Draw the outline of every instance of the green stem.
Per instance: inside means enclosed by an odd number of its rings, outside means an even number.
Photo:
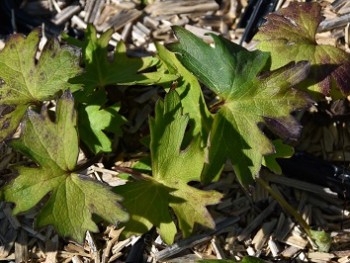
[[[130,175],[136,180],[146,180],[151,178],[151,177],[147,175],[137,171],[131,168],[127,167],[117,166],[117,165],[112,168],[112,169],[118,172],[126,173]]]
[[[209,111],[212,113],[215,113],[219,108],[220,107],[225,104],[225,101],[223,100],[220,101],[210,107]]]
[[[298,212],[278,193],[274,191],[273,190],[268,183],[261,178],[256,178],[256,181],[265,189],[269,192],[269,193],[280,205],[283,208],[294,217],[297,222],[301,225],[308,236],[312,239],[311,231],[310,227]]]
[[[84,163],[78,165],[71,171],[69,172],[79,172],[84,170],[88,168],[92,165],[99,161],[103,155],[103,153],[99,153],[92,158],[88,160]]]

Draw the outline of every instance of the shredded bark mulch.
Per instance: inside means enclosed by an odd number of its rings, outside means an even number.
[[[209,208],[217,224],[214,230],[198,228],[191,238],[183,239],[179,234],[174,245],[168,246],[163,243],[155,229],[143,235],[124,239],[120,237],[122,229],[113,225],[100,225],[100,233],[87,233],[85,243],[79,244],[67,239],[60,238],[51,227],[37,230],[32,226],[37,210],[15,217],[11,213],[13,204],[0,202],[0,260],[11,262],[96,262],[189,262],[201,259],[230,259],[241,260],[244,255],[256,256],[269,262],[350,262],[350,212],[348,204],[349,195],[346,191],[349,183],[346,178],[339,182],[339,192],[316,182],[306,182],[298,176],[281,177],[264,170],[260,176],[270,183],[273,190],[283,196],[302,216],[313,229],[324,229],[331,234],[332,244],[328,253],[317,251],[299,224],[263,189],[258,184],[248,193],[242,189],[229,165],[220,180],[204,188],[218,190],[226,196],[221,203]],[[2,37],[1,47],[7,36],[15,32],[27,33],[34,28],[40,26],[47,37],[59,36],[62,31],[81,39],[88,24],[93,24],[100,34],[113,27],[114,32],[110,45],[114,46],[122,39],[127,45],[130,54],[140,56],[155,53],[154,41],[166,44],[175,40],[170,27],[174,25],[182,26],[206,40],[211,41],[205,34],[209,32],[221,35],[252,50],[256,44],[251,39],[256,24],[251,25],[245,16],[254,1],[240,0],[165,0],[143,1],[119,0],[83,0],[79,1],[59,0],[17,1],[3,0],[0,4],[0,33]],[[337,167],[344,175],[350,162],[350,105],[347,98],[339,102],[331,102],[320,105],[305,113],[301,120],[304,127],[302,137],[295,150],[306,154],[300,158],[305,161],[310,156],[320,158],[311,160],[321,167]],[[350,1],[344,0],[321,0],[325,19],[320,25],[317,39],[319,43],[336,46],[349,52]],[[154,94],[151,87],[147,87],[140,93],[132,87],[127,95],[139,102],[137,112],[129,113],[133,123],[128,128],[125,135],[132,138],[140,127],[147,124],[148,115],[152,109]],[[113,156],[108,163],[97,163],[85,171],[88,176],[113,186],[123,183],[116,171],[111,168],[115,165],[129,167],[133,159],[139,159],[138,155],[129,154],[127,158]],[[2,143],[0,150],[0,184],[4,183],[15,175],[12,169],[14,165],[31,163]],[[265,1],[265,13],[287,6],[290,0]],[[296,165],[307,166],[311,163],[299,163],[296,159]],[[139,145],[128,145],[136,149]]]

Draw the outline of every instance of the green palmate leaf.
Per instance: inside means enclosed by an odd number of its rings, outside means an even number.
[[[54,98],[57,92],[65,89],[77,90],[79,86],[66,83],[68,79],[78,74],[80,71],[78,64],[78,60],[69,50],[61,48],[56,40],[51,40],[44,48],[38,61],[35,58],[39,41],[39,31],[36,30],[29,34],[27,38],[18,34],[11,36],[7,42],[4,49],[0,52],[0,79],[2,80],[0,90],[0,141],[10,136],[17,128],[26,110],[29,106],[38,104],[42,101]]]
[[[104,91],[97,91],[91,98],[87,104],[80,104],[78,108],[79,117],[79,121],[78,121],[80,138],[88,147],[93,153],[104,152],[108,152],[112,151],[112,140],[107,136],[106,132],[112,133],[116,137],[120,137],[122,132],[121,131],[121,127],[127,120],[119,114],[119,105],[113,105],[108,107],[104,107],[104,103],[106,102],[106,97]]]
[[[272,70],[284,65],[290,61],[295,61],[308,60],[311,64],[311,71],[309,77],[299,86],[307,88],[311,91],[321,93],[325,95],[331,95],[340,90],[343,95],[348,95],[350,91],[350,86],[348,85],[350,78],[350,55],[343,51],[335,47],[327,45],[318,45],[315,38],[318,26],[322,19],[321,6],[315,2],[305,3],[295,2],[291,2],[289,6],[267,16],[267,22],[260,29],[254,40],[260,40],[258,48],[263,51],[271,52],[272,64]]]
[[[192,129],[192,133],[189,133],[190,137],[194,135],[201,134],[204,143],[206,143],[212,120],[211,115],[206,105],[201,89],[200,85],[196,77],[192,74],[179,62],[174,53],[169,52],[165,47],[159,44],[156,44],[158,55],[168,71],[172,74],[176,74],[180,76],[177,80],[177,85],[176,90],[179,94],[181,98],[181,101],[184,113],[188,113],[191,119],[190,121],[190,125]]]
[[[282,174],[282,170],[279,164],[277,163],[276,158],[290,158],[294,153],[294,148],[291,146],[283,143],[282,139],[278,139],[273,141],[273,144],[275,149],[275,153],[268,155],[264,156],[262,164],[273,172],[277,174]]]
[[[305,107],[310,104],[310,100],[305,94],[289,87],[303,80],[308,72],[309,66],[308,62],[291,63],[277,70],[260,74],[266,67],[269,57],[267,53],[257,51],[251,52],[223,38],[212,35],[215,43],[214,49],[193,34],[179,27],[173,28],[180,42],[172,44],[169,48],[176,52],[180,61],[198,77],[200,81],[215,92],[223,100],[215,116],[210,136],[209,164],[205,166],[203,177],[204,181],[210,181],[220,173],[226,160],[230,159],[237,176],[243,185],[251,183],[254,177],[258,172],[262,162],[263,156],[274,152],[274,146],[258,127],[258,123],[265,123],[282,137],[293,138],[299,134],[300,127],[290,114],[293,110]]]
[[[71,79],[71,83],[78,83],[84,86],[87,93],[91,92],[96,88],[102,88],[108,85],[120,84],[127,85],[132,85],[136,84],[147,85],[159,83],[169,82],[177,78],[177,76],[155,71],[151,72],[152,68],[156,68],[158,63],[158,59],[152,57],[136,58],[131,58],[126,55],[126,49],[125,44],[121,41],[118,42],[113,58],[109,59],[108,56],[108,44],[113,33],[112,29],[105,32],[98,39],[96,29],[91,25],[89,25],[86,32],[86,39],[81,45],[83,49],[83,57],[85,65],[85,72],[79,76]],[[145,71],[148,73],[141,73]]]
[[[129,215],[120,208],[117,202],[121,200],[121,197],[111,192],[104,186],[76,173],[72,172],[75,168],[79,150],[78,143],[78,136],[76,130],[76,117],[72,95],[66,92],[58,102],[56,112],[56,123],[51,122],[45,108],[41,115],[30,110],[24,123],[22,136],[11,143],[13,147],[36,162],[39,167],[33,168],[20,166],[16,168],[20,175],[3,188],[3,195],[6,201],[15,203],[14,213],[16,214],[27,211],[47,197],[45,203],[36,219],[36,225],[40,227],[52,224],[59,234],[71,237],[80,242],[84,240],[86,230],[97,232],[99,227],[91,220],[92,214],[97,214],[107,221],[113,223],[127,220]]]
[[[190,144],[184,150],[181,147],[189,120],[188,114],[182,114],[180,98],[176,91],[171,91],[166,97],[164,102],[158,101],[156,108],[155,118],[150,120],[151,138],[150,144],[152,164],[152,176],[146,176],[144,180],[130,182],[125,185],[116,188],[116,192],[124,196],[126,201],[122,204],[127,208],[131,215],[131,219],[126,225],[125,231],[130,234],[135,233],[142,233],[154,226],[158,228],[164,241],[168,243],[172,243],[176,232],[176,228],[169,211],[170,206],[176,214],[180,228],[184,236],[188,236],[192,232],[193,228],[196,223],[212,228],[214,227],[214,222],[205,206],[218,203],[222,195],[214,191],[203,191],[187,185],[192,181],[199,181],[205,157],[204,149],[201,145],[200,137],[196,136]]]
[[[175,234],[177,233],[176,227],[169,212],[170,192],[173,190],[158,182],[151,177],[147,177],[143,180],[130,182],[122,186],[116,187],[115,191],[124,197],[125,200],[122,205],[127,209],[130,214],[130,220],[125,224],[124,235],[142,234],[148,231],[154,226],[158,228],[164,241],[170,244],[173,242]]]

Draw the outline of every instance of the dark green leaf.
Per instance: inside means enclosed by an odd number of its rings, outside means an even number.
[[[240,181],[245,186],[251,182],[260,169],[263,156],[274,152],[274,146],[257,125],[260,123],[266,123],[285,138],[294,138],[298,135],[300,127],[290,114],[294,110],[308,106],[311,101],[307,95],[291,87],[303,80],[307,75],[310,67],[307,62],[291,63],[274,71],[266,72],[269,57],[268,53],[257,51],[251,52],[225,39],[211,34],[215,44],[214,48],[209,45],[191,33],[179,27],[175,27],[174,29],[179,42],[171,45],[170,49],[176,52],[180,61],[199,78],[199,80],[215,92],[222,100],[220,107],[215,115],[210,137],[209,162],[204,171],[204,181],[210,181],[219,174],[226,160],[230,159],[234,169]]]
[[[208,136],[212,121],[212,117],[206,105],[201,89],[200,85],[196,77],[185,68],[178,60],[174,54],[170,52],[161,45],[160,44],[156,44],[158,55],[161,60],[165,66],[169,73],[181,76],[176,80],[177,84],[176,91],[179,93],[184,113],[189,114],[190,120],[190,124],[192,131],[189,135],[190,138],[198,134],[202,136],[203,143],[206,144]]]

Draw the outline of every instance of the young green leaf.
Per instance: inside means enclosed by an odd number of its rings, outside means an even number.
[[[322,230],[322,231],[311,230],[311,236],[312,238],[315,242],[318,247],[318,251],[323,252],[328,252],[331,246],[332,240],[332,239],[329,233],[326,233],[326,232]]]
[[[307,95],[291,87],[304,79],[309,71],[309,66],[308,62],[291,63],[277,70],[261,74],[266,67],[269,57],[267,53],[257,51],[251,52],[223,38],[212,35],[215,43],[215,48],[213,48],[191,33],[179,27],[175,27],[174,29],[179,42],[171,45],[170,49],[176,52],[180,61],[198,77],[200,81],[215,92],[222,100],[221,106],[215,115],[210,137],[209,163],[204,170],[203,181],[209,181],[219,175],[224,163],[229,158],[240,181],[245,186],[253,181],[254,177],[260,169],[263,156],[274,152],[273,144],[269,140],[262,132],[258,125],[260,123],[265,123],[282,137],[293,138],[298,135],[300,127],[289,112],[308,106],[311,102]]]
[[[79,134],[81,139],[84,143],[93,153],[104,152],[112,152],[112,140],[107,136],[106,132],[112,133],[115,136],[121,136],[121,127],[127,120],[119,114],[119,108],[120,108],[117,104],[108,107],[104,107],[104,103],[106,102],[106,96],[104,91],[96,91],[94,96],[90,96],[90,101],[86,104],[79,104],[78,109],[79,121],[78,119]]]
[[[324,95],[331,95],[335,92],[340,90],[342,94],[346,96],[350,93],[350,86],[348,85],[350,78],[350,55],[343,51],[335,47],[328,45],[318,45],[315,38],[318,27],[322,19],[321,6],[315,2],[304,3],[298,2],[291,2],[288,7],[271,14],[266,17],[267,21],[260,29],[254,39],[260,41],[258,48],[271,53],[272,65],[272,70],[284,65],[290,61],[295,61],[308,60],[311,64],[311,71],[307,80],[301,83],[301,87],[307,88],[311,91],[321,93]],[[335,86],[338,90],[334,90]]]
[[[6,201],[15,203],[14,214],[25,212],[38,204],[45,198],[45,203],[36,218],[36,225],[40,227],[48,225],[53,225],[57,232],[63,236],[70,236],[79,242],[83,242],[86,230],[97,232],[99,227],[91,220],[92,214],[97,214],[110,223],[115,223],[119,221],[126,221],[128,217],[127,213],[123,211],[117,202],[121,200],[121,197],[108,190],[105,186],[73,172],[76,165],[79,150],[78,143],[78,137],[76,129],[76,117],[72,95],[66,91],[58,102],[56,112],[56,121],[52,122],[48,116],[45,107],[40,115],[30,110],[24,122],[22,136],[11,143],[13,147],[36,162],[38,167],[28,167],[20,166],[16,168],[19,174],[16,178],[3,188],[3,195]]]
[[[177,80],[177,85],[176,90],[179,94],[181,98],[181,103],[183,108],[183,112],[189,114],[190,119],[190,125],[192,129],[192,133],[193,134],[189,133],[189,137],[194,135],[201,134],[204,145],[207,143],[207,139],[212,122],[212,118],[210,113],[206,105],[202,92],[200,85],[196,77],[192,74],[179,62],[174,53],[170,52],[163,46],[159,44],[156,44],[158,55],[163,64],[166,68],[171,74],[176,74],[180,76]]]
[[[222,196],[220,193],[213,191],[203,191],[187,185],[192,181],[199,181],[205,157],[204,149],[201,145],[201,141],[199,136],[195,136],[192,142],[188,145],[186,149],[181,149],[182,143],[189,120],[189,116],[182,113],[180,97],[176,91],[171,91],[166,96],[164,102],[158,101],[156,107],[155,118],[150,118],[151,140],[150,147],[151,151],[152,167],[152,177],[146,177],[146,179],[127,183],[128,184],[116,188],[116,192],[125,197],[125,201],[123,204],[131,214],[131,219],[126,225],[126,230],[129,234],[136,233],[143,233],[149,229],[154,225],[159,229],[162,237],[165,242],[169,243],[173,242],[176,231],[175,225],[169,212],[169,205],[173,210],[177,217],[180,229],[185,237],[192,233],[193,228],[196,223],[203,225],[210,228],[214,228],[214,222],[207,209],[206,206],[218,203]]]
[[[269,155],[265,155],[263,159],[262,165],[263,165],[268,168],[273,172],[277,174],[282,174],[282,170],[279,164],[277,163],[276,158],[290,158],[294,153],[294,148],[291,146],[283,143],[282,139],[277,139],[272,142],[274,146],[275,152],[275,153]]]
[[[0,142],[8,137],[15,131],[29,106],[38,104],[42,101],[52,99],[58,91],[69,89],[73,91],[77,90],[79,86],[66,83],[68,79],[78,74],[80,71],[78,64],[78,59],[67,49],[61,48],[56,40],[51,40],[44,48],[38,61],[35,58],[39,41],[39,31],[35,30],[29,34],[27,38],[18,34],[12,35],[6,43],[5,47],[0,53],[0,79],[2,80],[0,84]]]
[[[104,33],[98,38],[96,30],[91,24],[87,27],[85,40],[81,45],[83,49],[83,57],[85,65],[85,72],[69,81],[72,83],[77,83],[81,84],[85,87],[84,90],[88,94],[96,88],[102,88],[108,85],[120,84],[123,85],[135,85],[133,84],[149,85],[159,83],[169,82],[176,79],[177,76],[169,74],[162,74],[164,72],[150,71],[158,65],[159,60],[153,57],[131,58],[126,55],[126,45],[121,41],[119,41],[112,59],[108,59],[108,44],[113,33],[112,28]],[[147,73],[142,73],[143,71],[147,71]]]

